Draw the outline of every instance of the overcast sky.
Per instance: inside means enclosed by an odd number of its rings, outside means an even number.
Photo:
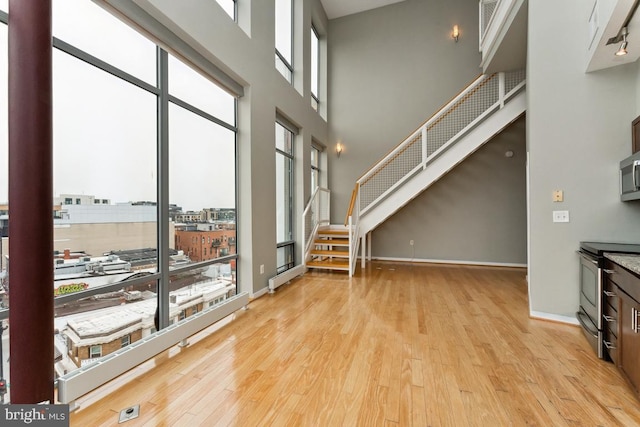
[[[112,203],[156,199],[156,96],[112,76],[54,48],[53,57],[54,194],[82,194],[111,199]],[[188,211],[211,207],[233,207],[235,203],[235,156],[234,133],[172,104],[170,111],[170,200]],[[155,83],[155,45],[88,0],[53,0],[53,35],[151,84]],[[173,58],[170,62],[170,93],[234,125],[233,99],[206,79]],[[0,24],[0,203],[8,201],[7,81],[7,27]],[[0,9],[6,10],[8,0],[0,0]]]

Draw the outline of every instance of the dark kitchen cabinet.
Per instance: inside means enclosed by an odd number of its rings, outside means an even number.
[[[640,335],[638,327],[638,315],[640,308],[640,303],[625,293],[621,291],[620,300],[620,344],[619,353],[620,359],[619,366],[634,388],[637,394],[640,386]]]
[[[611,359],[622,372],[636,393],[640,396],[640,276],[629,271],[607,258],[606,262],[603,305],[603,315],[605,350]]]

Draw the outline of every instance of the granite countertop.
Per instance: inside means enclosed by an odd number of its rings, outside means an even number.
[[[605,257],[613,261],[623,267],[639,275],[640,275],[640,254],[632,254],[610,253],[604,253]]]

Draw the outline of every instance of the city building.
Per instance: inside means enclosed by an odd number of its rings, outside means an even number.
[[[113,307],[96,310],[92,312],[60,317],[56,319],[59,336],[56,340],[56,347],[63,356],[56,364],[56,375],[63,375],[75,369],[94,362],[155,332],[154,316],[156,309],[156,298],[148,292],[132,291],[119,292],[118,298],[125,307]],[[196,284],[186,289],[171,292],[171,310],[170,314],[171,324],[176,323],[188,317],[222,302],[235,294],[235,286],[230,280],[218,278]]]
[[[112,202],[108,199],[97,198],[92,195],[66,194],[61,194],[54,198],[53,205],[92,205],[97,204],[108,205]]]
[[[157,246],[157,214],[155,205],[121,204],[83,204],[59,205],[59,218],[54,218],[54,250],[60,252],[70,248],[84,252],[93,256],[97,256],[115,250],[132,250]],[[169,222],[168,229],[170,234],[174,234],[174,222]]]
[[[199,230],[187,230],[175,232],[175,248],[182,251],[194,262],[209,260],[236,253],[236,243],[235,230],[222,229],[210,230]]]

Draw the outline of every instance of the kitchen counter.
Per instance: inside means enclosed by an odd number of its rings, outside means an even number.
[[[610,253],[604,253],[605,257],[634,273],[640,275],[640,254],[632,254]]]

